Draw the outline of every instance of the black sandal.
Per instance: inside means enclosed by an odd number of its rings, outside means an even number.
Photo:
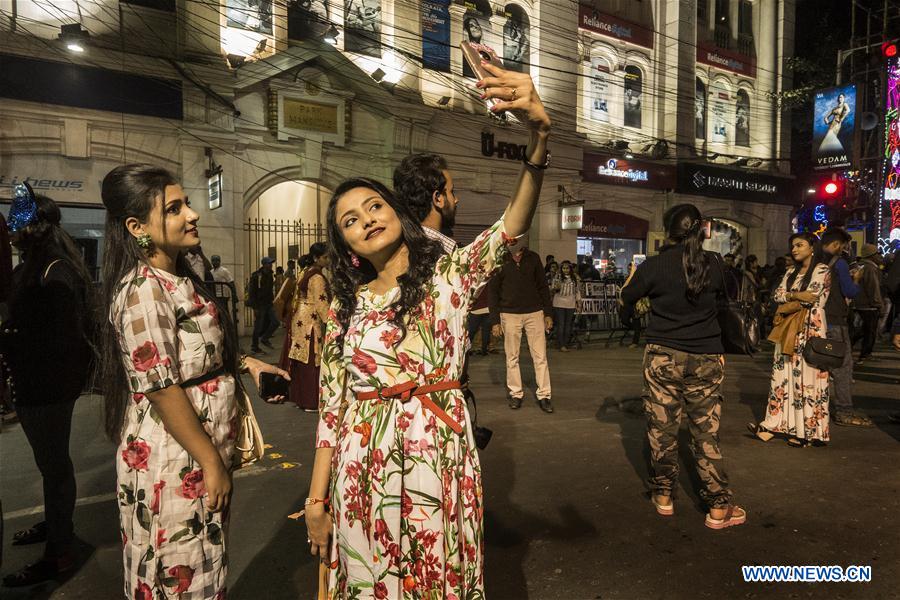
[[[787,440],[787,444],[792,447],[799,448],[805,448],[809,446],[809,441],[802,439],[794,437],[789,437]]]
[[[12,545],[28,545],[38,543],[44,543],[47,539],[47,527],[46,522],[42,521],[28,528],[15,533],[13,537]]]
[[[57,578],[65,569],[61,569],[56,561],[45,559],[28,565],[19,571],[8,575],[3,578],[3,586],[12,588],[30,586],[49,580]]]

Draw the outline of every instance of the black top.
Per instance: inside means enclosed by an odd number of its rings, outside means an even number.
[[[11,380],[10,392],[15,405],[39,405],[74,401],[85,388],[91,370],[92,352],[84,331],[93,327],[93,315],[87,314],[83,284],[75,269],[64,259],[51,266],[45,279],[41,270],[41,281],[16,291],[10,303],[10,316],[0,331],[0,352],[5,373]],[[19,287],[23,270],[20,264],[13,273],[14,289]]]
[[[248,288],[249,304],[252,308],[264,308],[270,306],[274,303],[274,275],[272,271],[264,268],[260,268],[251,275]]]
[[[723,275],[721,258],[715,253],[705,252],[710,262],[708,287],[695,302],[689,301],[686,294],[687,284],[682,265],[683,245],[664,246],[658,255],[649,258],[639,266],[630,282],[623,288],[621,296],[624,303],[624,319],[630,319],[637,301],[644,297],[650,298],[651,314],[646,336],[648,343],[655,344],[695,354],[724,354],[718,318],[718,298],[723,292]]]
[[[502,267],[491,280],[489,287],[489,306],[493,322],[499,322],[499,313],[525,314],[542,311],[549,317],[553,311],[549,288],[540,256],[527,248],[518,263],[513,259],[512,254],[508,255]]]

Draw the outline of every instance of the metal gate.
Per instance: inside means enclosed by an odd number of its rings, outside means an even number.
[[[242,289],[246,290],[246,285],[251,274],[259,268],[261,259],[265,256],[273,258],[276,266],[283,266],[287,272],[287,260],[296,260],[309,251],[309,247],[314,243],[325,240],[325,228],[316,223],[304,223],[298,220],[268,219],[252,218],[244,223],[246,242],[245,264],[247,267]],[[253,323],[253,311],[245,307],[244,322],[250,327]]]

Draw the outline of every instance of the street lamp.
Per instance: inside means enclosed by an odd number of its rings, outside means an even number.
[[[68,50],[75,53],[84,53],[89,33],[83,29],[80,23],[74,24],[65,24],[60,27],[61,32],[57,38],[63,42]]]

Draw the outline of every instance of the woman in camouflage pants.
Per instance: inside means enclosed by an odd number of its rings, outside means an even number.
[[[649,394],[643,402],[648,422],[647,432],[650,448],[650,485],[653,502],[659,515],[669,516],[674,514],[673,496],[678,477],[678,432],[683,412],[688,416],[695,470],[701,483],[700,496],[709,508],[705,524],[716,530],[746,522],[746,511],[732,503],[732,496],[719,447],[718,432],[722,401],[719,390],[724,378],[724,356],[717,316],[717,295],[724,292],[724,278],[720,259],[716,254],[702,250],[704,235],[701,214],[694,205],[684,204],[670,208],[664,216],[667,244],[635,270],[622,291],[623,318],[630,320],[639,299],[650,298],[651,316],[646,335],[648,344],[645,352],[644,375]]]

